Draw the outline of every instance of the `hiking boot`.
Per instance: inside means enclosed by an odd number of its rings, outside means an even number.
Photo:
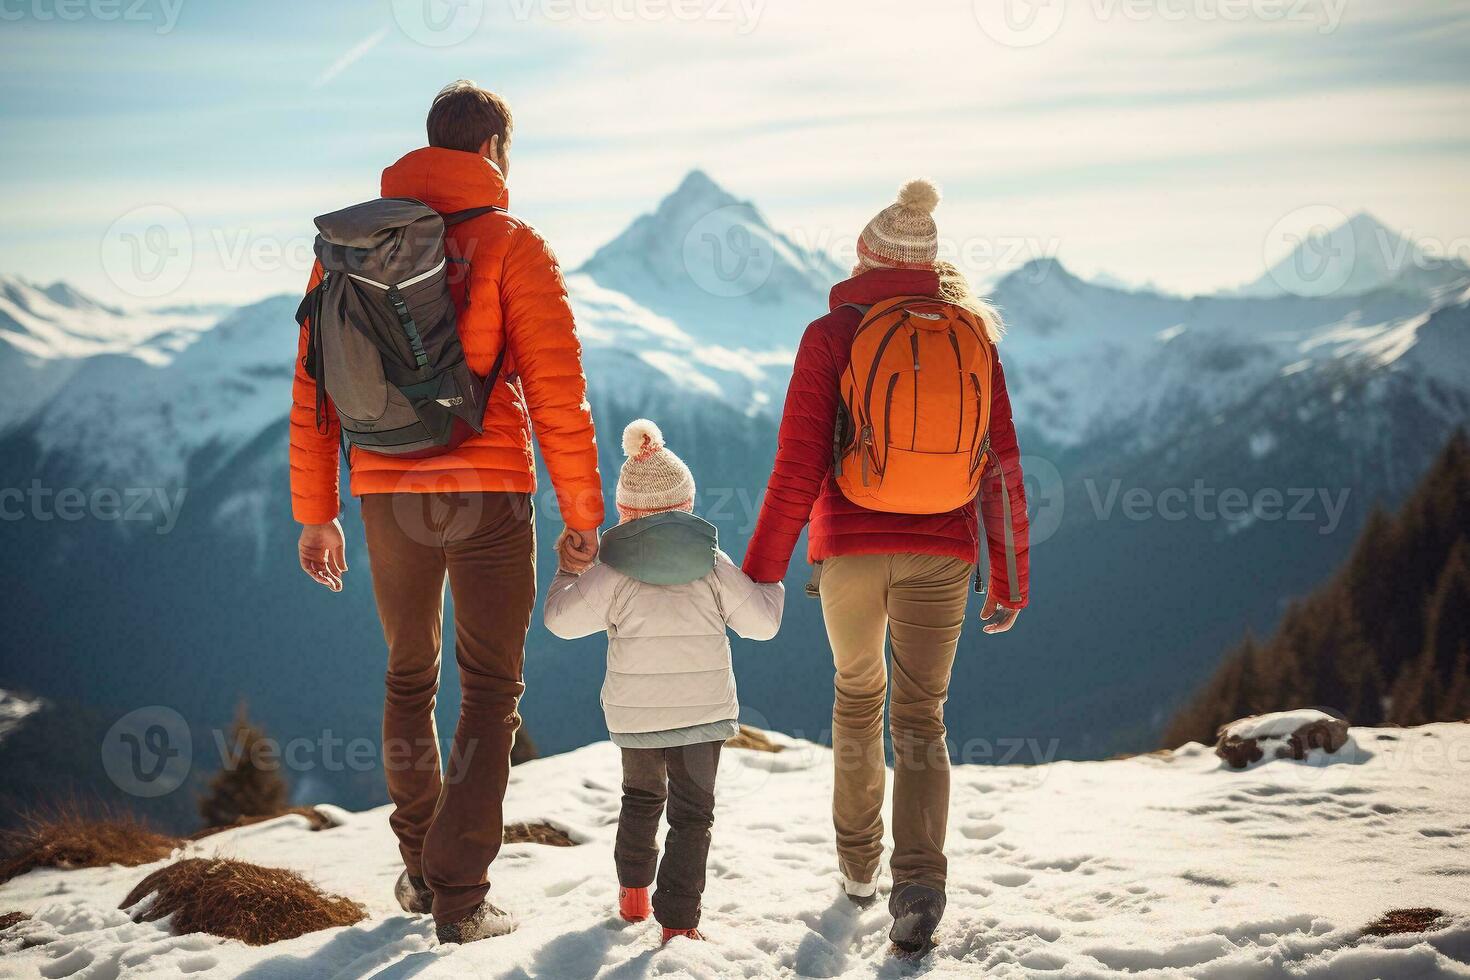
[[[486,900],[465,917],[455,922],[437,924],[436,937],[441,944],[462,944],[509,934],[517,927],[513,916]]]
[[[638,888],[620,887],[619,892],[619,913],[622,919],[631,923],[646,921],[652,914],[652,907],[649,888],[645,887]]]
[[[427,914],[431,912],[433,894],[422,877],[412,875],[405,869],[396,882],[394,890],[395,897],[404,911],[413,914]]]
[[[677,937],[681,937],[696,941],[704,941],[704,938],[697,928],[683,929],[671,929],[665,926],[662,931],[662,943],[666,945],[673,939]]]
[[[848,899],[857,907],[865,910],[871,907],[876,901],[877,881],[867,882],[859,882],[843,876],[842,880],[844,892]]]
[[[913,883],[895,884],[890,899],[890,911],[894,920],[889,937],[899,952],[910,955],[921,954],[933,948],[933,934],[942,918],[946,903],[945,893],[930,887]]]

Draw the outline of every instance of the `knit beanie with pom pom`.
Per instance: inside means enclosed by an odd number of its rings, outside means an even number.
[[[896,203],[884,209],[864,228],[857,245],[858,263],[855,271],[859,273],[878,268],[919,269],[933,269],[938,258],[938,234],[932,214],[940,199],[938,188],[928,180],[916,179],[910,181],[900,189]]]
[[[692,474],[684,462],[665,446],[663,435],[656,424],[646,419],[637,419],[624,428],[623,447],[627,457],[621,469],[616,491],[616,504],[621,520],[627,521],[666,511],[681,510],[692,511],[695,493],[695,484]]]

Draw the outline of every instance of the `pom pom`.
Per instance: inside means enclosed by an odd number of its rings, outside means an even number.
[[[940,200],[940,193],[938,189],[931,181],[920,178],[908,182],[899,191],[897,203],[901,206],[917,209],[932,214]]]
[[[664,446],[664,438],[658,426],[652,421],[645,419],[637,419],[627,425],[623,434],[623,446],[626,457],[645,458]]]

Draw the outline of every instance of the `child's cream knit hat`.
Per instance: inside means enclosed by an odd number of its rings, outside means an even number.
[[[621,519],[627,521],[657,513],[674,510],[692,510],[695,492],[693,475],[683,461],[665,446],[663,435],[656,424],[646,419],[638,419],[628,424],[623,433],[623,446],[627,458],[621,469],[616,491],[616,504]]]

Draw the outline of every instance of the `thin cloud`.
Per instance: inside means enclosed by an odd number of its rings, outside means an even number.
[[[312,88],[321,88],[374,49],[387,37],[389,32],[387,27],[383,27],[369,35],[342,55],[322,72],[312,83]]]

